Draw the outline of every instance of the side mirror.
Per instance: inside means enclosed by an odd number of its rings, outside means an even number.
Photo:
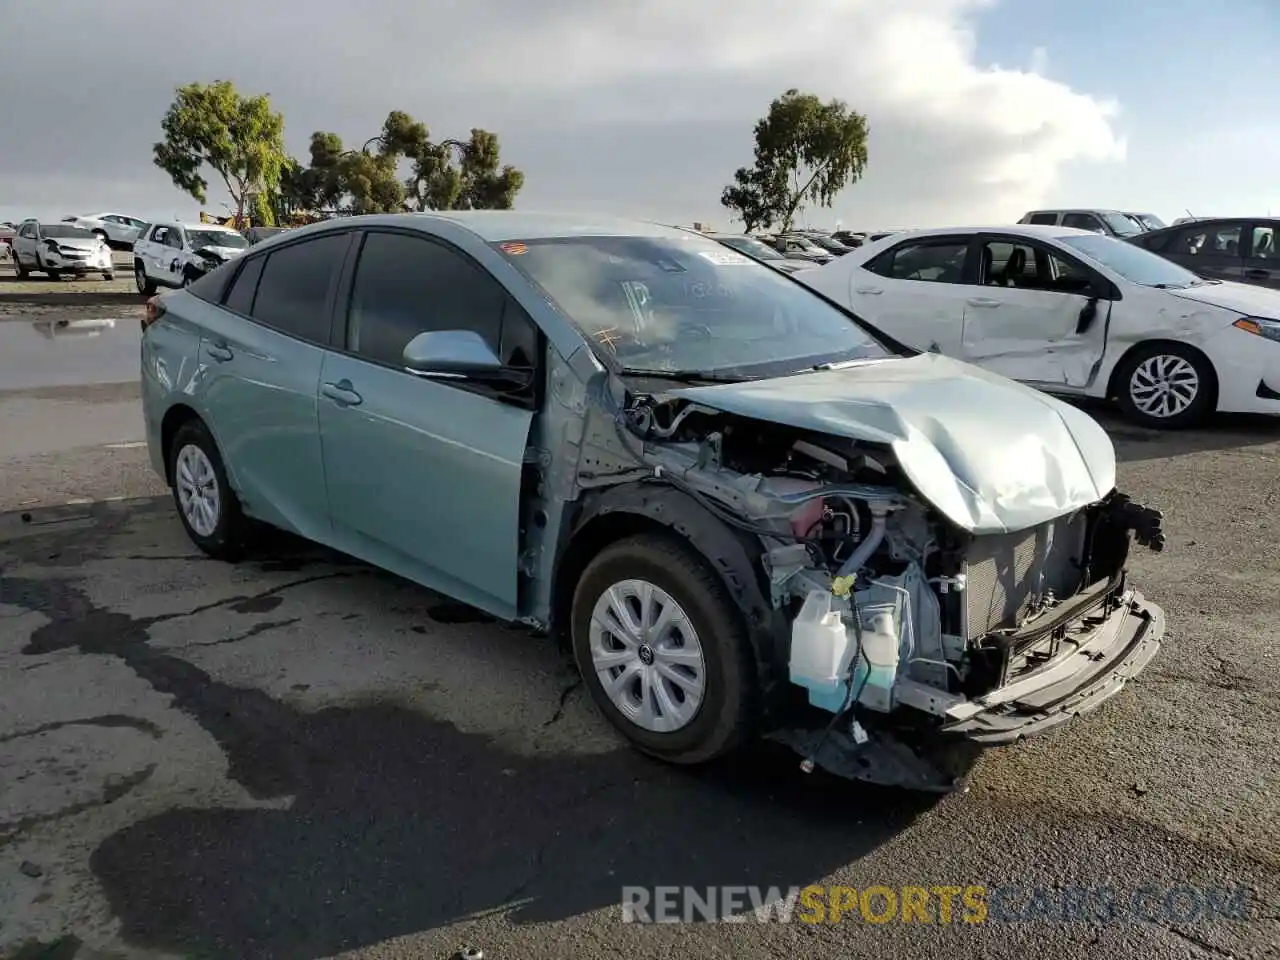
[[[458,379],[515,386],[526,386],[532,380],[532,370],[509,367],[503,364],[486,341],[476,332],[468,330],[447,330],[420,333],[408,342],[402,353],[402,361],[406,371],[425,378]]]

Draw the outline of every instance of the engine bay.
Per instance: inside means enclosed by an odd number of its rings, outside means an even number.
[[[855,711],[886,717],[904,706],[940,719],[958,704],[983,696],[1056,657],[1085,613],[1119,602],[1132,529],[1160,549],[1159,514],[1135,507],[1120,495],[1027,530],[978,537],[953,525],[922,498],[896,462],[891,448],[727,414],[686,401],[640,395],[621,411],[619,427],[643,442],[645,458],[665,481],[686,490],[725,522],[757,535],[763,547],[761,562],[773,603],[791,622],[788,677],[812,708],[837,717]]]

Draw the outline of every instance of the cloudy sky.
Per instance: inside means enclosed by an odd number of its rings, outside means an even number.
[[[1274,52],[1280,44],[1280,4],[1269,0],[844,0],[361,0],[222,0],[202,7],[172,0],[3,0],[0,4],[0,220],[112,210],[148,217],[194,217],[200,205],[174,188],[151,161],[151,147],[176,84],[231,78],[243,91],[266,92],[286,117],[288,145],[301,156],[314,129],[333,130],[355,147],[375,134],[389,109],[402,109],[425,121],[437,137],[458,137],[477,125],[500,134],[505,159],[526,171],[523,208],[593,211],[729,225],[718,195],[735,168],[750,161],[752,124],[789,85],[846,101],[869,117],[868,176],[810,219],[813,224],[869,229],[1011,220],[1039,204],[1118,207],[1161,215],[1280,213],[1280,100],[1276,96]]]

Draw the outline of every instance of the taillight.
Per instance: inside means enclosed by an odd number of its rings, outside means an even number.
[[[158,296],[153,296],[145,303],[145,313],[140,325],[144,331],[151,325],[157,321],[165,315],[166,309]]]

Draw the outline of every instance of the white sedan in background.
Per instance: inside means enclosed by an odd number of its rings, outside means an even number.
[[[121,214],[108,212],[101,212],[78,216],[66,216],[62,221],[91,231],[113,246],[120,248],[131,248],[147,221]]]
[[[1280,414],[1280,291],[1199,277],[1184,268],[1129,243],[1087,231],[1051,226],[1020,225],[990,228],[958,228],[909,231],[868,244],[827,265],[795,275],[796,279],[845,306],[908,346],[960,359],[1051,393],[1116,400],[1129,419],[1146,426],[1172,428],[1197,424],[1213,411]]]

